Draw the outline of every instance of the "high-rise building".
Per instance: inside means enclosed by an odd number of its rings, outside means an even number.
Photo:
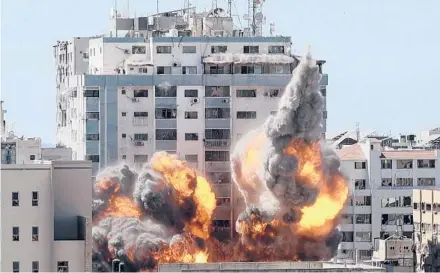
[[[67,272],[71,271],[82,272],[91,272],[91,227],[92,205],[91,163],[83,161],[55,161],[30,164],[1,164],[1,214],[0,240],[1,244],[0,259],[0,268],[2,272]]]
[[[206,174],[214,181],[230,182],[230,151],[236,141],[249,130],[261,124],[277,107],[278,100],[291,77],[300,57],[294,56],[290,37],[261,35],[260,13],[251,28],[235,29],[232,17],[218,8],[209,13],[196,13],[194,8],[156,14],[148,17],[124,18],[114,10],[109,33],[101,36],[84,38],[74,38],[70,41],[58,42],[54,49],[57,66],[57,141],[73,149],[73,159],[87,159],[92,161],[94,174],[101,168],[123,160],[134,165],[146,162],[156,150],[175,153]],[[326,96],[327,75],[323,74],[321,85],[322,94]],[[327,114],[325,110],[323,130],[324,137]],[[322,73],[324,61],[317,61]]]
[[[394,235],[405,238],[413,238],[413,194],[413,189],[431,189],[440,186],[440,150],[400,149],[391,149],[381,146],[381,141],[373,138],[367,138],[355,144],[349,145],[337,151],[341,161],[341,169],[348,178],[350,189],[350,200],[342,215],[342,223],[340,227],[343,234],[343,238],[338,255],[340,259],[369,260],[372,254],[373,244],[376,239],[385,239]]]

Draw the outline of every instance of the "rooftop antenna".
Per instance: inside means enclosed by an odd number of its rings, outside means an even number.
[[[251,36],[255,36],[256,34],[256,27],[257,29],[256,20],[256,4],[257,0],[249,0],[252,1],[252,33],[253,35]]]
[[[360,124],[358,121],[356,124],[356,138],[359,143],[360,137]]]
[[[231,17],[232,17],[232,0],[228,0],[228,16]]]

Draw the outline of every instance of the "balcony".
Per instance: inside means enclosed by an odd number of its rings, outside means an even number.
[[[133,117],[132,124],[134,126],[148,126],[148,118],[146,117]]]
[[[204,140],[205,146],[205,148],[214,148],[225,149],[229,149],[231,144],[231,140],[229,139],[206,139]]]
[[[206,162],[205,165],[205,172],[230,172],[231,168],[230,163],[229,161],[215,161],[211,162]]]

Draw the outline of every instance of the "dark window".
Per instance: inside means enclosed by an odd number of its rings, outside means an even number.
[[[19,206],[19,192],[12,192],[12,206]]]
[[[356,162],[354,163],[355,165],[355,169],[366,169],[366,162]]]
[[[185,114],[185,119],[198,119],[198,112],[196,111],[186,111]]]
[[[18,261],[13,261],[13,272],[20,272],[20,265]]]
[[[94,163],[99,162],[99,155],[86,155],[86,160],[88,160],[94,162]]]
[[[121,138],[126,138],[126,134],[124,133],[123,132],[121,136],[123,137]]]
[[[86,119],[91,119],[98,120],[99,118],[99,112],[86,112]]]
[[[155,111],[155,118],[158,119],[176,119],[177,111],[177,109],[171,108],[156,108]]]
[[[175,129],[156,129],[156,140],[177,140],[177,130]]]
[[[57,264],[57,272],[69,272],[69,266],[68,261],[58,261]]]
[[[137,141],[148,141],[148,134],[142,133],[136,133],[138,134],[134,134],[134,140]]]
[[[198,90],[196,89],[186,89],[184,92],[184,96],[187,97],[198,97]]]
[[[188,141],[198,141],[198,134],[196,133],[185,133],[185,140]]]
[[[256,91],[255,89],[252,89],[248,90],[236,90],[236,94],[237,98],[240,97],[245,98],[245,97],[249,98],[252,97],[256,97]]]
[[[148,117],[148,112],[134,112],[134,117]]]
[[[132,54],[146,54],[146,46],[132,46]]]
[[[184,54],[187,53],[196,53],[196,46],[183,46],[182,51]]]
[[[326,94],[326,88],[322,88],[324,89],[320,89],[320,91],[323,97],[324,96],[325,98]]]
[[[237,119],[256,119],[256,111],[237,111]]]
[[[133,94],[135,98],[144,97],[148,97],[148,90],[146,89],[142,89],[138,90],[133,90]]]
[[[211,140],[230,139],[231,137],[230,129],[205,129],[205,139],[210,140]]]
[[[13,237],[12,240],[15,241],[19,241],[19,227],[16,226],[12,228]]]
[[[99,97],[99,90],[85,90],[84,93],[84,97]]]
[[[285,50],[284,46],[269,46],[268,49],[268,53],[271,54],[284,54],[284,50]]]
[[[155,97],[176,97],[177,95],[177,86],[155,86]]]
[[[32,264],[32,272],[34,273],[39,272],[39,262],[37,261],[33,261]]]
[[[205,97],[230,97],[230,86],[206,86],[205,89]]]
[[[225,162],[230,161],[230,155],[229,151],[205,151],[205,161],[210,162]]]
[[[30,155],[30,160],[35,160],[35,155]]]
[[[123,112],[121,113],[122,117],[125,117],[127,114],[127,112]]]
[[[32,194],[32,206],[38,206],[39,202],[39,196],[38,191],[33,191]]]
[[[39,228],[37,226],[33,226],[32,229],[32,241],[39,241]]]
[[[230,108],[205,108],[205,119],[229,119],[230,117]]]
[[[157,73],[158,75],[167,74],[171,74],[171,66],[157,66]]]
[[[126,90],[124,89],[122,89],[121,92],[122,95],[125,95],[126,94]]]
[[[95,134],[86,134],[86,140],[89,141],[98,141],[99,139],[99,134],[93,133]]]
[[[259,52],[259,46],[244,46],[243,49],[243,53],[245,53],[258,54]]]
[[[211,53],[226,53],[227,49],[227,46],[211,46]]]
[[[157,46],[156,49],[157,54],[171,54],[172,49],[171,46]]]

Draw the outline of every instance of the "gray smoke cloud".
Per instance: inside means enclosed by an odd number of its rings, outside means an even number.
[[[277,237],[261,238],[257,239],[252,232],[240,232],[241,227],[250,225],[249,222],[267,222],[277,218],[286,224],[296,223],[300,221],[302,216],[301,208],[311,205],[315,202],[321,188],[303,180],[302,176],[297,176],[299,169],[299,163],[303,154],[285,153],[286,149],[295,142],[305,146],[319,145],[320,155],[320,164],[319,169],[324,173],[325,181],[317,181],[322,187],[325,183],[329,188],[333,188],[334,176],[343,177],[339,171],[340,162],[335,152],[326,146],[323,142],[319,143],[321,137],[324,99],[319,90],[321,76],[316,62],[308,54],[298,65],[280,100],[276,114],[269,116],[262,128],[252,131],[238,142],[232,157],[233,179],[249,207],[237,219],[237,232],[241,233],[245,245],[256,244],[261,247],[252,246],[257,249],[248,259],[265,259],[263,252],[268,251],[271,255],[279,258],[285,256],[276,250],[283,249],[290,255],[302,260],[323,260],[332,258],[337,252],[337,247],[341,239],[341,233],[336,229],[325,236],[313,238],[301,236],[290,229],[285,231],[279,224],[275,227],[271,224],[266,227],[277,231]],[[259,136],[265,140],[253,145],[261,149],[261,157],[257,166],[250,174],[245,172],[243,159],[250,156],[246,153]],[[260,240],[271,241],[265,247]],[[287,234],[289,235],[287,240],[279,240]]]

